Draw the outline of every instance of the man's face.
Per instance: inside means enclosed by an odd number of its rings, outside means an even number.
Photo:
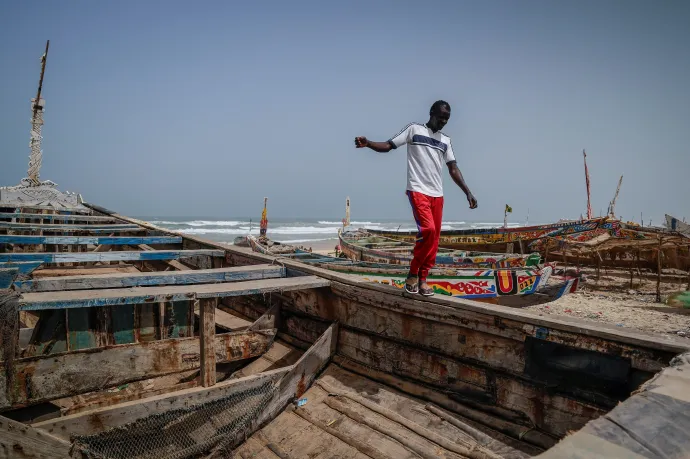
[[[450,109],[446,106],[442,106],[437,108],[431,116],[436,119],[436,126],[438,130],[442,130],[449,120],[450,116]]]

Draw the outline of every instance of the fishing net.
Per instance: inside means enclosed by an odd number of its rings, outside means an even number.
[[[14,374],[14,361],[18,344],[19,316],[18,309],[19,301],[19,294],[11,290],[0,289],[0,348],[2,352],[0,356],[4,363],[4,369],[6,377],[6,388],[9,391],[13,384]]]
[[[213,450],[213,457],[231,457],[232,449],[252,433],[255,429],[258,418],[272,399],[277,390],[274,382],[269,380],[261,384],[233,393],[223,398],[171,410],[139,419],[127,424],[93,435],[72,437],[73,446],[71,456],[75,458],[104,459],[179,459],[197,457],[205,457]]]

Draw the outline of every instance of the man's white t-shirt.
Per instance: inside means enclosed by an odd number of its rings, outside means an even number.
[[[432,197],[443,197],[442,180],[442,171],[443,165],[455,160],[450,138],[440,131],[434,132],[424,124],[411,123],[398,134],[388,141],[394,149],[407,144],[407,190],[419,192]]]

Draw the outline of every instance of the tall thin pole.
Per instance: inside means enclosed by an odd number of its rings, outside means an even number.
[[[43,123],[43,102],[41,98],[42,89],[49,48],[49,39],[46,44],[45,52],[41,58],[42,66],[36,98],[32,100],[32,112],[33,110],[31,125],[32,123],[30,146],[31,149],[28,172],[28,179],[30,184],[36,187],[40,182],[40,170],[42,162],[41,140],[42,140],[41,132]]]
[[[590,181],[586,159],[586,153],[584,149],[583,150],[584,163],[586,183],[587,201],[587,218],[592,219],[591,199],[590,194]]]

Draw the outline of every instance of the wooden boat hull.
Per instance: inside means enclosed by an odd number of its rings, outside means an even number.
[[[0,398],[6,409],[70,399],[83,405],[70,407],[71,413],[22,424],[0,418],[0,431],[31,454],[47,443],[53,451],[89,451],[107,456],[123,449],[164,458],[164,450],[178,443],[174,435],[208,429],[209,435],[187,444],[185,452],[206,451],[222,446],[252,455],[263,433],[284,431],[286,439],[295,433],[285,426],[301,427],[295,415],[333,433],[323,456],[345,449],[331,439],[344,439],[375,456],[357,429],[343,431],[338,409],[359,419],[390,448],[412,448],[423,457],[443,447],[452,451],[469,443],[492,458],[507,453],[502,437],[446,443],[441,438],[458,438],[455,432],[433,437],[434,425],[444,425],[442,416],[422,429],[413,424],[414,440],[396,435],[391,419],[407,423],[410,415],[401,405],[424,409],[431,402],[452,414],[471,418],[475,426],[507,436],[514,447],[508,457],[525,458],[553,447],[559,438],[608,412],[669,362],[682,345],[630,336],[615,329],[601,331],[567,319],[553,320],[500,306],[522,306],[554,299],[572,291],[577,281],[552,282],[551,267],[489,270],[438,269],[431,273],[439,294],[432,298],[401,296],[399,282],[405,277],[405,267],[351,261],[299,251],[276,256],[216,245],[191,237],[180,248],[198,254],[184,260],[191,272],[167,256],[140,262],[128,255],[132,263],[139,263],[144,272],[100,275],[79,265],[72,268],[82,276],[37,277],[19,282],[19,310],[68,313],[69,324],[54,322],[37,323],[36,338],[49,342],[55,330],[89,324],[82,311],[91,308],[106,312],[92,315],[102,321],[111,315],[122,323],[123,312],[132,316],[132,334],[123,344],[93,341],[84,347],[84,336],[70,328],[69,349],[44,348],[14,361],[15,389]],[[200,303],[198,336],[192,322],[181,324],[189,335],[146,336],[151,326],[161,330],[169,321],[155,322],[161,304],[181,305],[189,317],[191,297]],[[242,376],[217,382],[209,379],[208,346],[222,365],[252,363],[242,367]],[[206,336],[212,309],[216,326],[224,322],[223,311],[236,311],[231,320],[249,323],[247,330]],[[304,354],[283,366],[265,353],[288,342],[305,347]],[[320,439],[299,428],[302,451],[319,452]],[[251,408],[245,430],[234,432],[232,419],[245,404]],[[153,381],[179,374],[174,385],[151,388],[138,380],[153,374]],[[378,402],[344,392],[360,388],[365,393],[387,394]],[[89,263],[90,258],[74,252],[69,263]],[[271,448],[282,455],[286,440],[274,439]],[[169,433],[164,427],[168,416],[180,426]],[[435,407],[415,422],[444,413]],[[266,429],[253,440],[244,441],[261,425]],[[314,409],[337,410],[322,419]],[[112,362],[90,376],[98,361]],[[461,302],[465,297],[499,306]],[[139,435],[141,425],[151,429],[145,440]],[[500,448],[489,452],[479,449],[490,443]],[[26,440],[48,434],[43,443]],[[249,368],[266,357],[254,374]],[[284,410],[291,401],[298,401],[296,409]],[[172,262],[181,272],[167,271]],[[393,400],[392,391],[407,396]],[[442,442],[427,445],[428,437]],[[206,258],[215,259],[213,270]]]
[[[579,232],[593,229],[606,219],[595,219],[586,221],[558,223],[525,227],[454,230],[445,230],[441,232],[439,247],[460,250],[470,250],[503,253],[507,251],[519,253],[521,245],[524,252],[531,243],[555,231],[568,231]],[[400,232],[365,228],[367,232],[378,235],[407,242],[413,243],[418,232],[412,231],[404,231]]]
[[[436,294],[441,295],[514,306],[527,306],[556,300],[567,294],[576,292],[580,280],[576,278],[565,279],[547,287],[553,268],[548,266],[540,270],[534,269],[506,269],[478,271],[466,269],[444,269],[432,270],[427,281]],[[408,272],[408,269],[383,269],[367,268],[355,265],[329,264],[315,264],[320,267],[350,275],[354,275],[367,281],[403,289]],[[521,301],[514,301],[512,297],[521,297]]]
[[[339,239],[342,252],[351,260],[398,265],[409,265],[413,258],[414,244],[379,236],[372,236],[368,233],[356,232],[343,233],[339,231]],[[440,248],[436,258],[436,266],[444,266],[493,269],[502,268],[513,268],[538,265],[541,259],[539,253],[534,253],[526,255],[516,254],[488,253],[473,251],[454,251]]]
[[[551,265],[540,268],[484,269],[455,267],[435,268],[431,271],[427,281],[436,294],[440,295],[521,307],[553,301],[567,294],[576,292],[580,279],[570,278],[548,284],[553,271]],[[333,271],[355,276],[367,281],[403,289],[410,266],[370,262],[354,262],[332,257],[306,253],[297,249],[293,249],[299,261]],[[255,252],[275,256],[289,256],[287,246],[281,245],[282,255],[273,254],[267,246],[256,238],[249,236],[249,242]],[[511,297],[522,297],[518,301]]]

